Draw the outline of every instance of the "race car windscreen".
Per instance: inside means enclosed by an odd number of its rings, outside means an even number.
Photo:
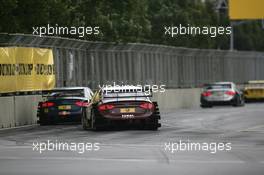
[[[207,90],[220,89],[231,89],[232,85],[231,87],[231,84],[214,84],[210,85],[204,88]]]

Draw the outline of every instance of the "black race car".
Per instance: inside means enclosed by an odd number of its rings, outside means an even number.
[[[151,94],[147,94],[140,89],[135,86],[119,87],[114,87],[108,88],[103,88],[97,91],[94,95],[92,100],[92,104],[88,107],[90,111],[87,116],[83,116],[82,123],[84,129],[90,129],[99,130],[114,127],[120,128],[121,127],[125,128],[132,127],[136,127],[141,129],[156,130],[161,126],[160,122],[159,124],[160,116],[159,110],[157,102],[153,102],[150,100]]]

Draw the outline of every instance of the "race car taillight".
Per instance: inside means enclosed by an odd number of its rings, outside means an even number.
[[[224,93],[230,96],[234,96],[235,94],[235,92],[233,91],[227,91]]]
[[[81,101],[77,101],[76,103],[75,101],[75,105],[81,107],[86,107],[90,104],[87,102]]]
[[[53,102],[43,102],[42,105],[43,108],[50,107],[51,107],[55,105]]]
[[[203,92],[202,95],[202,96],[207,97],[212,95],[213,94],[209,91],[205,91],[207,92]]]
[[[140,108],[147,109],[153,109],[154,107],[153,103],[145,102],[141,104],[140,103]]]
[[[98,105],[98,110],[101,111],[110,110],[114,108],[116,106],[109,104],[103,104],[99,106]]]

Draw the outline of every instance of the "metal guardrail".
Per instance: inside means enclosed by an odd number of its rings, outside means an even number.
[[[98,85],[109,84],[115,82],[121,84],[165,84],[167,88],[199,87],[203,84],[218,81],[232,81],[236,83],[243,83],[249,80],[253,80],[264,79],[264,53],[259,52],[230,51],[191,49],[156,45],[133,43],[124,44],[114,43],[94,42],[56,37],[40,37],[31,35],[15,34],[0,34],[0,46],[15,46],[52,48],[54,52],[56,71],[57,87],[68,86],[88,86],[95,89]]]

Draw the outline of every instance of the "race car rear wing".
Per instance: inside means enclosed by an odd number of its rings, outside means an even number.
[[[59,94],[66,93],[67,93],[67,97],[81,97],[85,98],[84,97],[83,89],[79,88],[81,89],[75,89],[77,88],[72,89],[68,88],[62,89],[64,88],[62,88],[58,89],[46,90],[42,91],[42,97],[44,97],[48,98],[49,97],[56,98],[63,97]]]
[[[251,89],[258,88],[264,88],[264,80],[250,80],[252,81],[248,81],[248,82],[244,84],[244,89],[247,88],[253,88]]]

